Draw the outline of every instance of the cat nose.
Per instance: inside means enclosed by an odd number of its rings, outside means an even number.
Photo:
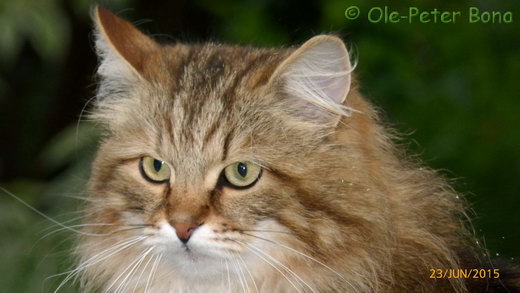
[[[185,222],[172,222],[171,225],[175,228],[178,238],[185,244],[187,243],[192,234],[200,225],[200,224],[189,223]]]

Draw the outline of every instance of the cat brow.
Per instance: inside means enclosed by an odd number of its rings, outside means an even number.
[[[232,137],[233,139],[234,133],[234,129],[231,129],[226,136],[224,140],[223,152],[222,161],[225,161],[227,158],[229,154],[229,147]]]

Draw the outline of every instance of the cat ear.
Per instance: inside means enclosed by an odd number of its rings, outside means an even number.
[[[143,76],[145,69],[147,60],[158,47],[158,44],[139,30],[129,22],[120,17],[103,7],[99,5],[95,7],[94,16],[96,27],[96,49],[101,61],[98,72],[102,77],[107,78],[126,79],[138,76]]]
[[[335,36],[321,35],[312,38],[291,54],[275,71],[270,81],[277,87],[277,91],[286,101],[291,114],[307,121],[335,126],[339,121],[342,115],[349,115],[351,109],[343,105],[351,87],[351,73],[353,69],[348,52],[342,40]]]

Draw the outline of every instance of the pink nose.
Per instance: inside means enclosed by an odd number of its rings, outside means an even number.
[[[172,222],[171,225],[175,228],[177,236],[183,243],[187,243],[192,234],[200,225],[198,224],[182,222]]]

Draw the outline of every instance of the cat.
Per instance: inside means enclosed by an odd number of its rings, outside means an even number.
[[[385,127],[374,107],[361,96],[348,51],[343,41],[334,35],[317,35],[297,48],[273,49],[235,46],[215,43],[193,44],[160,44],[105,8],[97,6],[94,13],[96,49],[100,59],[98,92],[90,115],[105,131],[94,161],[88,187],[89,200],[85,207],[85,225],[75,251],[78,263],[67,279],[78,278],[83,291],[122,292],[487,292],[518,292],[520,278],[513,268],[499,267],[500,278],[432,278],[432,270],[497,269],[475,243],[476,239],[470,231],[464,199],[439,175],[409,157],[395,145],[393,132]]]

